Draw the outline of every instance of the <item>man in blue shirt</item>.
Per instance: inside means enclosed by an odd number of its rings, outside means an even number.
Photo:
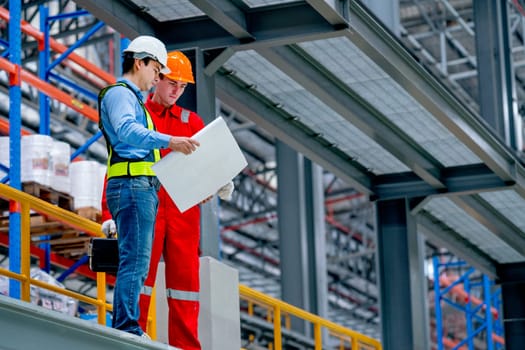
[[[176,137],[157,132],[143,102],[141,91],[148,91],[159,81],[159,72],[170,73],[166,67],[167,53],[164,43],[151,36],[139,36],[124,50],[122,66],[123,76],[114,84],[103,89],[99,95],[100,127],[105,136],[109,151],[106,192],[107,204],[119,233],[119,264],[113,302],[113,327],[140,336],[147,336],[138,324],[139,314],[138,304],[140,292],[148,272],[154,227],[158,204],[157,192],[160,185],[150,166],[160,159],[159,148],[166,148],[189,155],[199,146],[198,142],[188,137]]]

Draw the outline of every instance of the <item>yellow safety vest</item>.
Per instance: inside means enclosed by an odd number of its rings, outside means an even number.
[[[150,167],[161,158],[159,149],[154,149],[145,157],[141,159],[133,159],[123,158],[119,156],[114,151],[103,128],[101,114],[99,120],[99,127],[105,137],[109,155],[107,169],[107,178],[118,177],[152,176],[156,175]],[[107,91],[111,88],[117,86],[123,86],[128,88],[135,93],[135,92],[130,86],[122,82],[121,82],[107,86],[101,90],[98,96],[99,113],[101,110],[101,102]],[[146,116],[147,128],[149,130],[155,130],[155,127],[150,115],[140,97],[136,96]]]

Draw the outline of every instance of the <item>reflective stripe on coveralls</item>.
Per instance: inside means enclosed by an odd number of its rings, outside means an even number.
[[[153,293],[153,287],[147,286],[144,285],[141,290],[141,294],[143,294],[151,297]]]
[[[153,151],[143,159],[149,158],[150,160],[153,154],[153,161],[146,161],[141,159],[137,160],[129,160],[119,157],[113,150],[108,137],[106,137],[103,127],[101,118],[99,118],[99,127],[105,136],[109,154],[107,166],[107,178],[127,176],[155,176],[155,174],[151,168],[151,165],[160,160],[160,151],[157,149],[151,150]],[[136,94],[134,90],[130,86],[123,82],[119,82],[108,86],[101,90],[98,97],[99,112],[101,109],[101,102],[107,91],[111,88],[117,86],[121,86],[126,87]],[[149,130],[156,130],[150,114],[139,96],[136,96],[146,116],[147,128]]]
[[[171,289],[167,289],[166,292],[168,298],[187,301],[199,301],[199,292],[194,292],[186,291]]]
[[[186,291],[167,288],[166,290],[166,294],[167,298],[185,301],[199,301],[200,293],[198,292]],[[141,290],[141,294],[151,297],[153,293],[153,288],[148,286],[143,286]]]

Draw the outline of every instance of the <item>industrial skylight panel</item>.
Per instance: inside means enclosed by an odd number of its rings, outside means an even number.
[[[512,190],[503,190],[505,191],[485,192],[480,193],[480,196],[498,211],[502,215],[509,219],[512,223],[518,227],[523,231],[525,231],[525,217],[523,213],[525,213],[525,200],[519,194]]]
[[[519,262],[523,261],[523,256],[517,252],[514,248],[510,246],[492,233],[484,226],[477,221],[471,216],[449,199],[444,197],[434,198],[425,205],[424,209],[468,240],[494,259],[500,263],[506,263]]]
[[[304,50],[333,74],[385,116],[400,129],[416,141],[430,154],[446,166],[473,164],[481,162],[478,157],[460,142],[454,142],[455,136],[450,132],[427,111],[393,79],[349,40],[343,37],[309,42],[298,44]],[[434,147],[436,141],[442,142],[448,147],[444,149]]]
[[[408,170],[400,161],[371,139],[365,134],[297,83],[262,57],[253,51],[242,51],[235,54],[224,64],[225,68],[232,71],[239,78],[243,80],[248,88],[253,88],[274,102],[278,106],[292,115],[297,116],[302,123],[317,131],[323,126],[322,137],[337,145],[339,149],[343,150],[367,168],[371,169],[378,174],[404,172]],[[344,126],[345,134],[340,133]]]

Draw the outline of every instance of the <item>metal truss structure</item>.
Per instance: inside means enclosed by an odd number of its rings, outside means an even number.
[[[476,34],[474,21],[473,0],[400,0],[400,38],[403,42],[426,68],[430,71],[470,108],[479,112],[479,87],[478,66],[475,39]],[[525,14],[518,0],[508,0],[509,5],[508,26],[508,34],[510,42],[510,52],[514,74],[514,84],[516,91],[515,101],[521,116],[525,118]]]

